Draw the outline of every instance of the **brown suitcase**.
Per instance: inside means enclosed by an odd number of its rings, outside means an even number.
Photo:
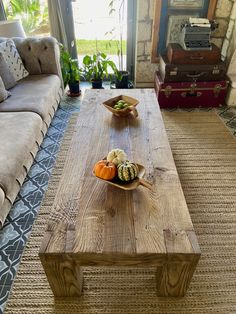
[[[179,44],[175,43],[172,43],[167,46],[167,57],[169,62],[175,64],[193,64],[197,65],[208,64],[215,64],[220,62],[221,60],[221,51],[216,45],[212,44],[212,49],[210,50],[184,50]]]
[[[211,81],[215,81],[224,80],[227,78],[226,74],[227,68],[225,62],[222,61],[216,64],[210,65],[199,65],[177,64],[169,63],[166,56],[161,56],[160,59],[159,70],[161,78],[164,82],[176,82]]]

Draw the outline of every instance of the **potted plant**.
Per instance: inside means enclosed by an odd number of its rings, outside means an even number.
[[[83,59],[84,69],[84,73],[87,80],[91,81],[92,85],[92,88],[96,88],[99,89],[103,88],[102,85],[104,77],[108,77],[112,74],[107,71],[110,69],[115,73],[118,71],[116,66],[114,62],[112,60],[108,59],[106,54],[105,53],[97,52],[97,53],[91,56],[90,55],[86,55]]]
[[[72,59],[68,51],[66,51],[64,47],[61,43],[60,45],[61,55],[61,67],[63,80],[64,84],[64,89],[68,84],[69,88],[69,95],[74,96],[79,96],[80,94],[80,78],[82,75],[82,71],[79,67],[78,65],[78,61],[76,59]]]

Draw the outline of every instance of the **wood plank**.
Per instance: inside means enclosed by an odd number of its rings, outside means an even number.
[[[171,260],[171,256],[168,261],[168,262],[161,267],[157,267],[157,271],[156,275],[157,281],[157,295],[163,297],[171,296],[174,297],[183,297],[186,293],[187,289],[189,285],[194,271],[199,258],[194,256],[192,262],[186,261],[185,260],[176,262]]]
[[[137,253],[152,252],[165,252],[165,247],[163,235],[163,224],[161,212],[158,202],[158,192],[155,188],[152,192],[144,188],[140,188],[133,192],[134,198],[134,218],[136,241],[137,249]],[[154,183],[155,180],[153,163],[150,157],[149,140],[149,131],[148,127],[152,112],[146,95],[150,93],[150,91],[141,90],[139,97],[140,104],[138,108],[139,114],[139,124],[136,126],[130,125],[130,135],[132,139],[132,154],[133,160],[144,165],[146,169],[146,173],[145,178]],[[162,143],[156,142],[153,148],[157,151]],[[159,119],[156,120],[156,124],[159,125]]]
[[[128,152],[130,148],[130,142],[128,134],[128,128],[127,119],[119,118],[115,117],[103,107],[97,110],[98,120],[102,122],[95,125],[93,132],[94,134],[90,143],[91,147],[91,154],[90,159],[86,164],[86,169],[83,180],[83,186],[81,190],[80,197],[79,214],[77,218],[77,229],[75,243],[74,252],[109,252],[113,253],[118,252],[135,252],[134,229],[132,216],[132,194],[110,186],[103,182],[99,182],[95,177],[91,177],[91,170],[96,161],[106,156],[109,150],[118,147]],[[107,98],[111,98],[113,93],[109,92],[104,93]],[[90,191],[89,196],[89,203],[88,200],[88,191]],[[96,138],[95,134],[100,134]],[[102,102],[101,97],[98,101]]]
[[[164,231],[164,235],[167,254],[167,262],[157,268],[156,279],[157,277],[157,292],[158,296],[170,296],[181,297],[185,295],[199,259],[200,257],[200,250],[196,241],[195,233],[192,231],[187,232],[183,230],[172,230],[168,229]],[[191,252],[191,254],[185,254],[181,252]]]
[[[137,241],[137,253],[150,252],[165,252],[166,250],[163,235],[163,230],[168,229],[189,230],[193,228],[174,162],[170,148],[161,115],[156,103],[155,94],[145,90],[142,95],[142,102],[147,107],[140,111],[139,115],[143,122],[143,126],[138,126],[141,130],[137,141],[135,145],[141,147],[145,147],[145,149],[139,149],[135,155],[135,161],[138,157],[140,152],[148,163],[147,168],[147,178],[153,181],[154,187],[154,191],[148,194],[145,189],[142,195],[141,189],[137,190],[134,194],[136,198],[134,216],[135,226],[135,230]],[[141,208],[146,204],[145,209]],[[149,142],[147,146],[147,138]]]
[[[213,20],[215,17],[215,11],[217,3],[217,0],[210,0],[209,5],[208,14],[207,12],[207,17],[209,20]]]
[[[92,146],[88,145],[94,140],[94,134],[93,132],[96,128],[94,121],[100,121],[96,119],[101,118],[96,107],[100,105],[99,98],[99,93],[96,91],[91,93],[88,89],[85,95],[83,103],[75,129],[74,135],[70,145],[62,174],[62,178],[60,181],[53,205],[52,210],[51,220],[49,224],[54,233],[60,236],[53,236],[53,240],[49,243],[47,251],[52,253],[57,247],[65,248],[65,243],[66,237],[61,238],[60,234],[65,234],[67,228],[67,224],[75,224],[78,213],[80,192],[83,186],[82,184],[86,169],[87,160],[91,160],[90,155]],[[90,172],[93,170],[90,167]],[[100,135],[97,133],[96,137]]]
[[[39,255],[43,266],[51,288],[53,292],[55,297],[70,297],[72,298],[80,296],[82,292],[83,275],[78,261],[75,260],[66,255],[62,255],[51,257],[52,256],[47,256]]]
[[[165,244],[167,253],[180,253],[185,252],[194,253],[194,250],[192,246],[188,237],[188,234],[183,230],[174,230],[167,229],[163,230],[164,234]]]

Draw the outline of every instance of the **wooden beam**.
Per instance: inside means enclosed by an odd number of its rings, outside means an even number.
[[[207,17],[209,20],[213,20],[215,16],[215,12],[217,1],[218,0],[210,0],[209,5]]]

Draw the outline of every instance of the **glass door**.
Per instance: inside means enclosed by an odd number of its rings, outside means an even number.
[[[115,63],[120,70],[127,70],[127,48],[126,50],[127,42],[127,0],[101,0],[97,1],[91,0],[80,0],[72,2],[76,43],[79,62],[81,64],[84,56],[87,54],[92,55],[99,51],[107,54],[110,59],[115,62]]]

